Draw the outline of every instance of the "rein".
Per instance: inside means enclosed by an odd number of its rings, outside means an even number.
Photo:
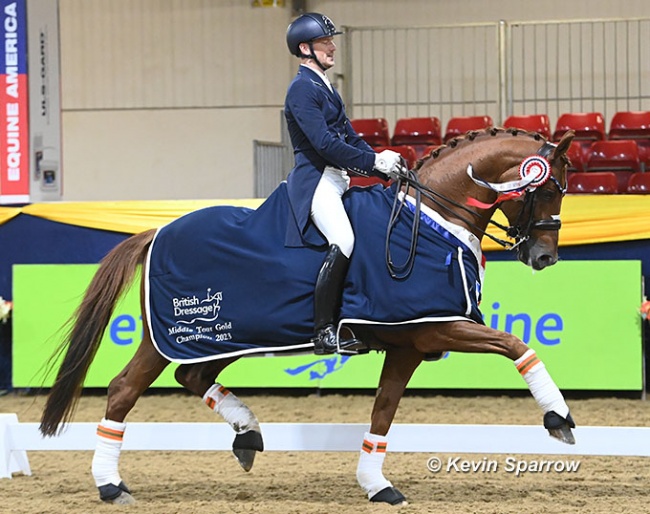
[[[427,192],[435,193],[424,186],[417,180],[417,174],[412,170],[408,170],[404,165],[404,161],[402,158],[402,166],[396,182],[396,192],[387,228],[387,234],[385,240],[385,258],[387,267],[392,278],[399,280],[404,279],[410,275],[414,263],[416,251],[420,220],[421,204],[421,196],[424,190],[425,196],[435,202],[435,199]],[[415,190],[415,209],[408,255],[406,261],[400,265],[395,265],[392,260],[390,249],[390,239],[403,207],[404,207],[409,189],[412,185]],[[399,193],[404,183],[406,184],[405,194],[400,198]]]
[[[402,158],[402,166],[396,177],[396,192],[387,229],[385,244],[385,258],[387,267],[392,278],[397,279],[404,279],[409,275],[414,264],[420,220],[422,195],[427,198],[436,205],[459,218],[482,234],[508,250],[513,250],[528,239],[532,230],[560,230],[561,222],[559,218],[550,220],[533,220],[536,197],[536,189],[528,190],[524,193],[524,205],[521,210],[515,225],[508,227],[490,219],[487,225],[492,225],[505,232],[507,236],[515,240],[514,243],[497,237],[480,228],[470,219],[458,215],[449,205],[453,206],[473,216],[479,218],[479,214],[466,206],[454,201],[419,182],[416,171],[407,169]],[[395,265],[392,260],[390,249],[390,239],[411,187],[415,190],[414,220],[412,228],[408,255],[406,260],[403,264]],[[536,154],[548,159],[556,145],[546,141]],[[549,178],[559,190],[563,196],[566,192],[566,188],[562,187],[558,180],[551,174]],[[524,224],[523,217],[528,211],[528,219]],[[405,187],[404,194],[400,195],[401,187]]]

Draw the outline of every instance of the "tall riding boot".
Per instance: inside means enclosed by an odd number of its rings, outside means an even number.
[[[319,273],[315,287],[314,306],[314,320],[316,335],[312,340],[314,344],[314,353],[318,355],[335,353],[339,350],[347,350],[347,353],[355,353],[361,343],[358,339],[341,340],[337,346],[337,337],[334,325],[335,319],[338,315],[341,306],[343,287],[349,264],[349,260],[341,251],[337,245],[331,245]]]

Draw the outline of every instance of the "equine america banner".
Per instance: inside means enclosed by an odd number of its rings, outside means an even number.
[[[642,298],[641,262],[637,261],[560,261],[557,265],[535,273],[519,262],[488,262],[481,307],[486,325],[515,334],[537,351],[560,388],[567,390],[641,390],[643,386],[641,319],[638,311]],[[13,280],[13,387],[21,388],[51,385],[53,377],[44,378],[38,373],[63,336],[61,327],[77,306],[96,269],[97,265],[15,265]],[[276,357],[253,357],[241,359],[220,375],[220,381],[229,387],[328,388],[376,388],[384,354],[372,353],[353,357],[333,355],[321,357],[310,354]],[[408,387],[422,389],[526,389],[526,385],[508,359],[493,355],[451,353],[440,361],[422,363]],[[142,335],[137,282],[117,306],[85,383],[86,387],[106,387],[133,356]],[[175,367],[171,365],[155,383],[154,387],[178,387],[172,375]]]
[[[27,203],[29,199],[30,178],[29,173],[29,127],[27,61],[27,33],[26,0],[11,1],[0,0],[0,7],[2,15],[4,36],[4,51],[0,53],[0,73],[2,85],[0,96],[0,204],[10,204]]]

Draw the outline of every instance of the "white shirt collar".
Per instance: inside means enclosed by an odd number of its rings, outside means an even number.
[[[325,73],[323,72],[319,69],[313,68],[304,64],[300,64],[300,65],[309,69],[316,73],[323,81],[327,86],[329,88],[330,92],[333,92],[333,89],[331,83]]]

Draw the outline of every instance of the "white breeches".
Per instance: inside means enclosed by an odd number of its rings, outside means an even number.
[[[330,245],[336,244],[346,257],[350,258],[354,245],[354,234],[348,217],[343,205],[341,198],[349,186],[350,179],[345,171],[330,167],[326,167],[318,184],[312,200],[311,211],[311,217],[314,223],[327,240]]]

